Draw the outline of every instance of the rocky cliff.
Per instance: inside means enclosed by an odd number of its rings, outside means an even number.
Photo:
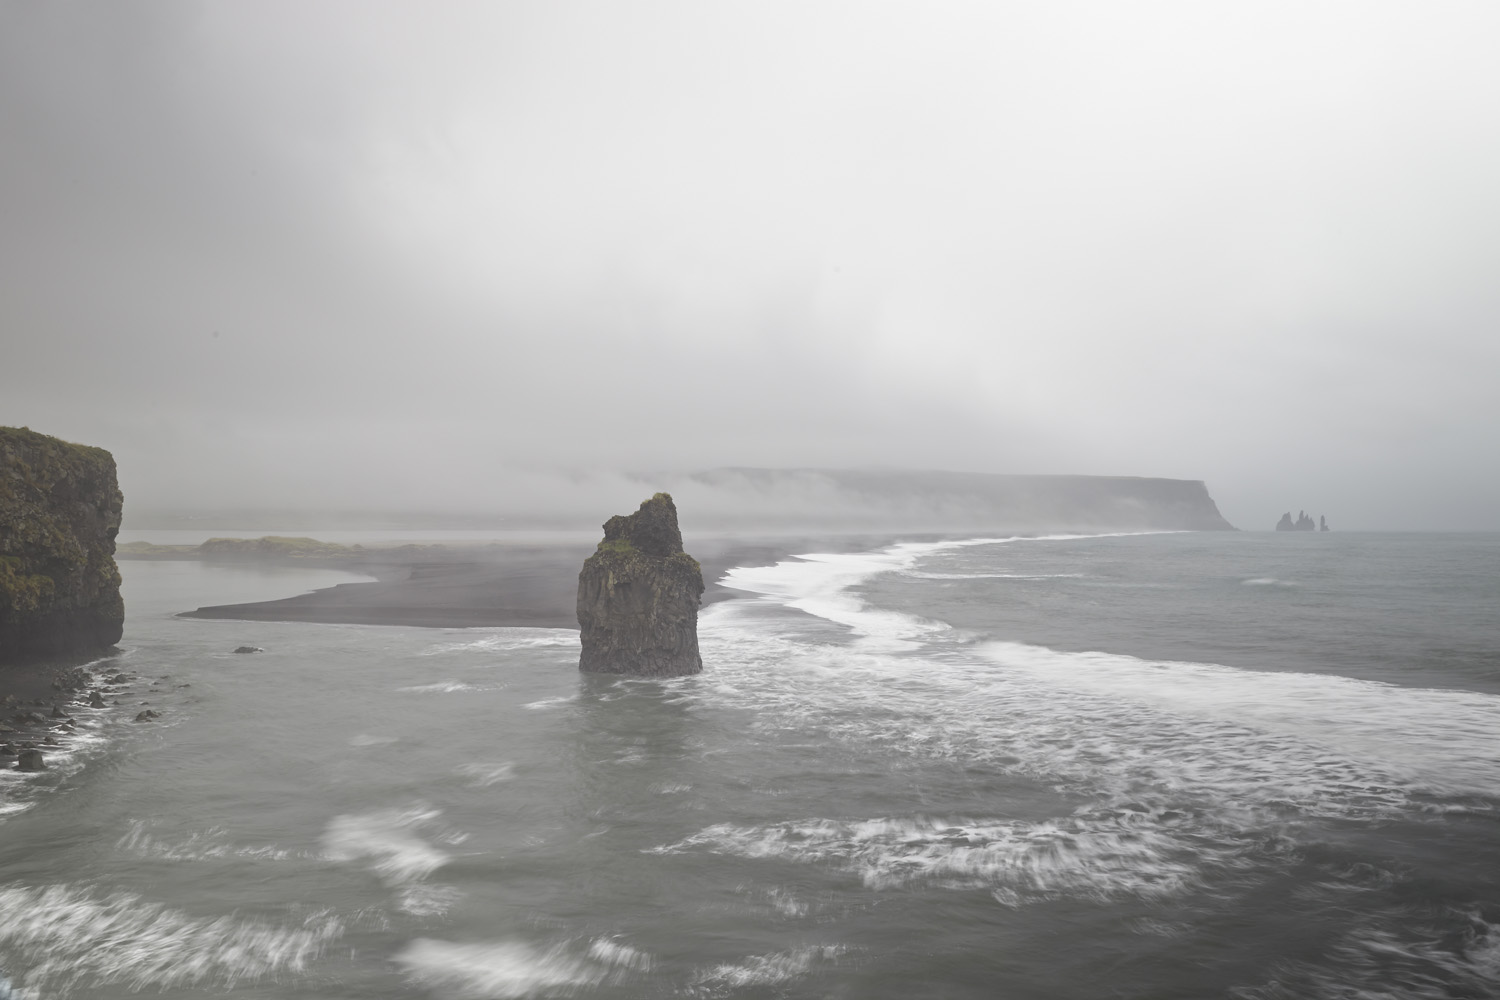
[[[595,553],[586,560],[579,577],[577,611],[582,643],[581,671],[654,676],[673,676],[697,673],[703,669],[696,634],[697,613],[704,586],[700,565],[683,550],[675,505],[670,495],[658,492],[629,516],[614,515],[603,525],[605,534]]]
[[[49,656],[98,650],[112,645],[121,638],[124,614],[119,575],[113,556],[123,506],[113,458],[106,450],[69,443],[22,428],[0,428],[0,664]]]

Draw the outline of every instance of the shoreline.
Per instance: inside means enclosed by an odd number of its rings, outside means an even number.
[[[202,607],[178,613],[178,617],[200,619],[331,624],[395,625],[438,628],[473,627],[525,627],[577,629],[576,604],[579,571],[595,545],[559,544],[510,548],[478,558],[414,562],[375,581],[348,583],[279,600]],[[856,551],[888,545],[912,535],[872,535],[717,538],[691,539],[689,550],[702,565],[705,586],[703,606],[744,594],[717,582],[733,567],[752,565],[769,565],[807,551]]]

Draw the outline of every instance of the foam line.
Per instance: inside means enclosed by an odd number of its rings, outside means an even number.
[[[129,893],[98,894],[90,889],[65,884],[38,888],[13,886],[0,887],[0,950],[20,956],[18,986],[36,996],[64,995],[75,987],[117,986],[130,991],[233,985],[288,972],[301,972],[343,933],[343,924],[325,912],[311,914],[301,922],[281,924],[233,917],[197,918]]]

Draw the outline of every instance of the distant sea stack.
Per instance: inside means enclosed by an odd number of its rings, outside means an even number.
[[[684,551],[674,501],[667,493],[656,493],[629,516],[613,515],[604,525],[604,536],[595,553],[586,560],[579,577],[577,611],[582,643],[580,670],[591,672],[651,676],[681,676],[702,671],[696,631],[697,613],[704,587],[700,564]]]
[[[121,639],[124,615],[119,575],[113,556],[123,507],[113,457],[104,449],[73,444],[23,428],[0,428],[0,665],[45,657],[103,650]]]
[[[1329,530],[1326,520],[1326,516],[1320,516],[1321,528],[1305,511],[1301,511],[1294,522],[1289,511],[1284,513],[1275,527],[1275,531],[1315,531],[1320,530],[1325,532]]]

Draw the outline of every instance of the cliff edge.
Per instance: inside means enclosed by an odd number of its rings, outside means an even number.
[[[113,556],[123,506],[112,455],[103,449],[73,444],[23,428],[0,428],[0,664],[63,654],[101,650],[115,644],[122,636],[124,613],[119,574]]]
[[[695,474],[680,486],[679,495],[690,495],[696,526],[708,529],[745,530],[749,528],[791,530],[974,532],[1236,530],[1222,516],[1203,481],[1144,477],[1069,475],[1018,475],[927,470],[771,469],[729,467]]]
[[[586,560],[579,576],[577,611],[582,643],[580,666],[582,671],[651,676],[679,676],[702,671],[696,631],[697,612],[704,587],[700,565],[684,551],[674,501],[667,493],[656,493],[629,516],[614,515],[604,525],[604,537],[594,554]]]

